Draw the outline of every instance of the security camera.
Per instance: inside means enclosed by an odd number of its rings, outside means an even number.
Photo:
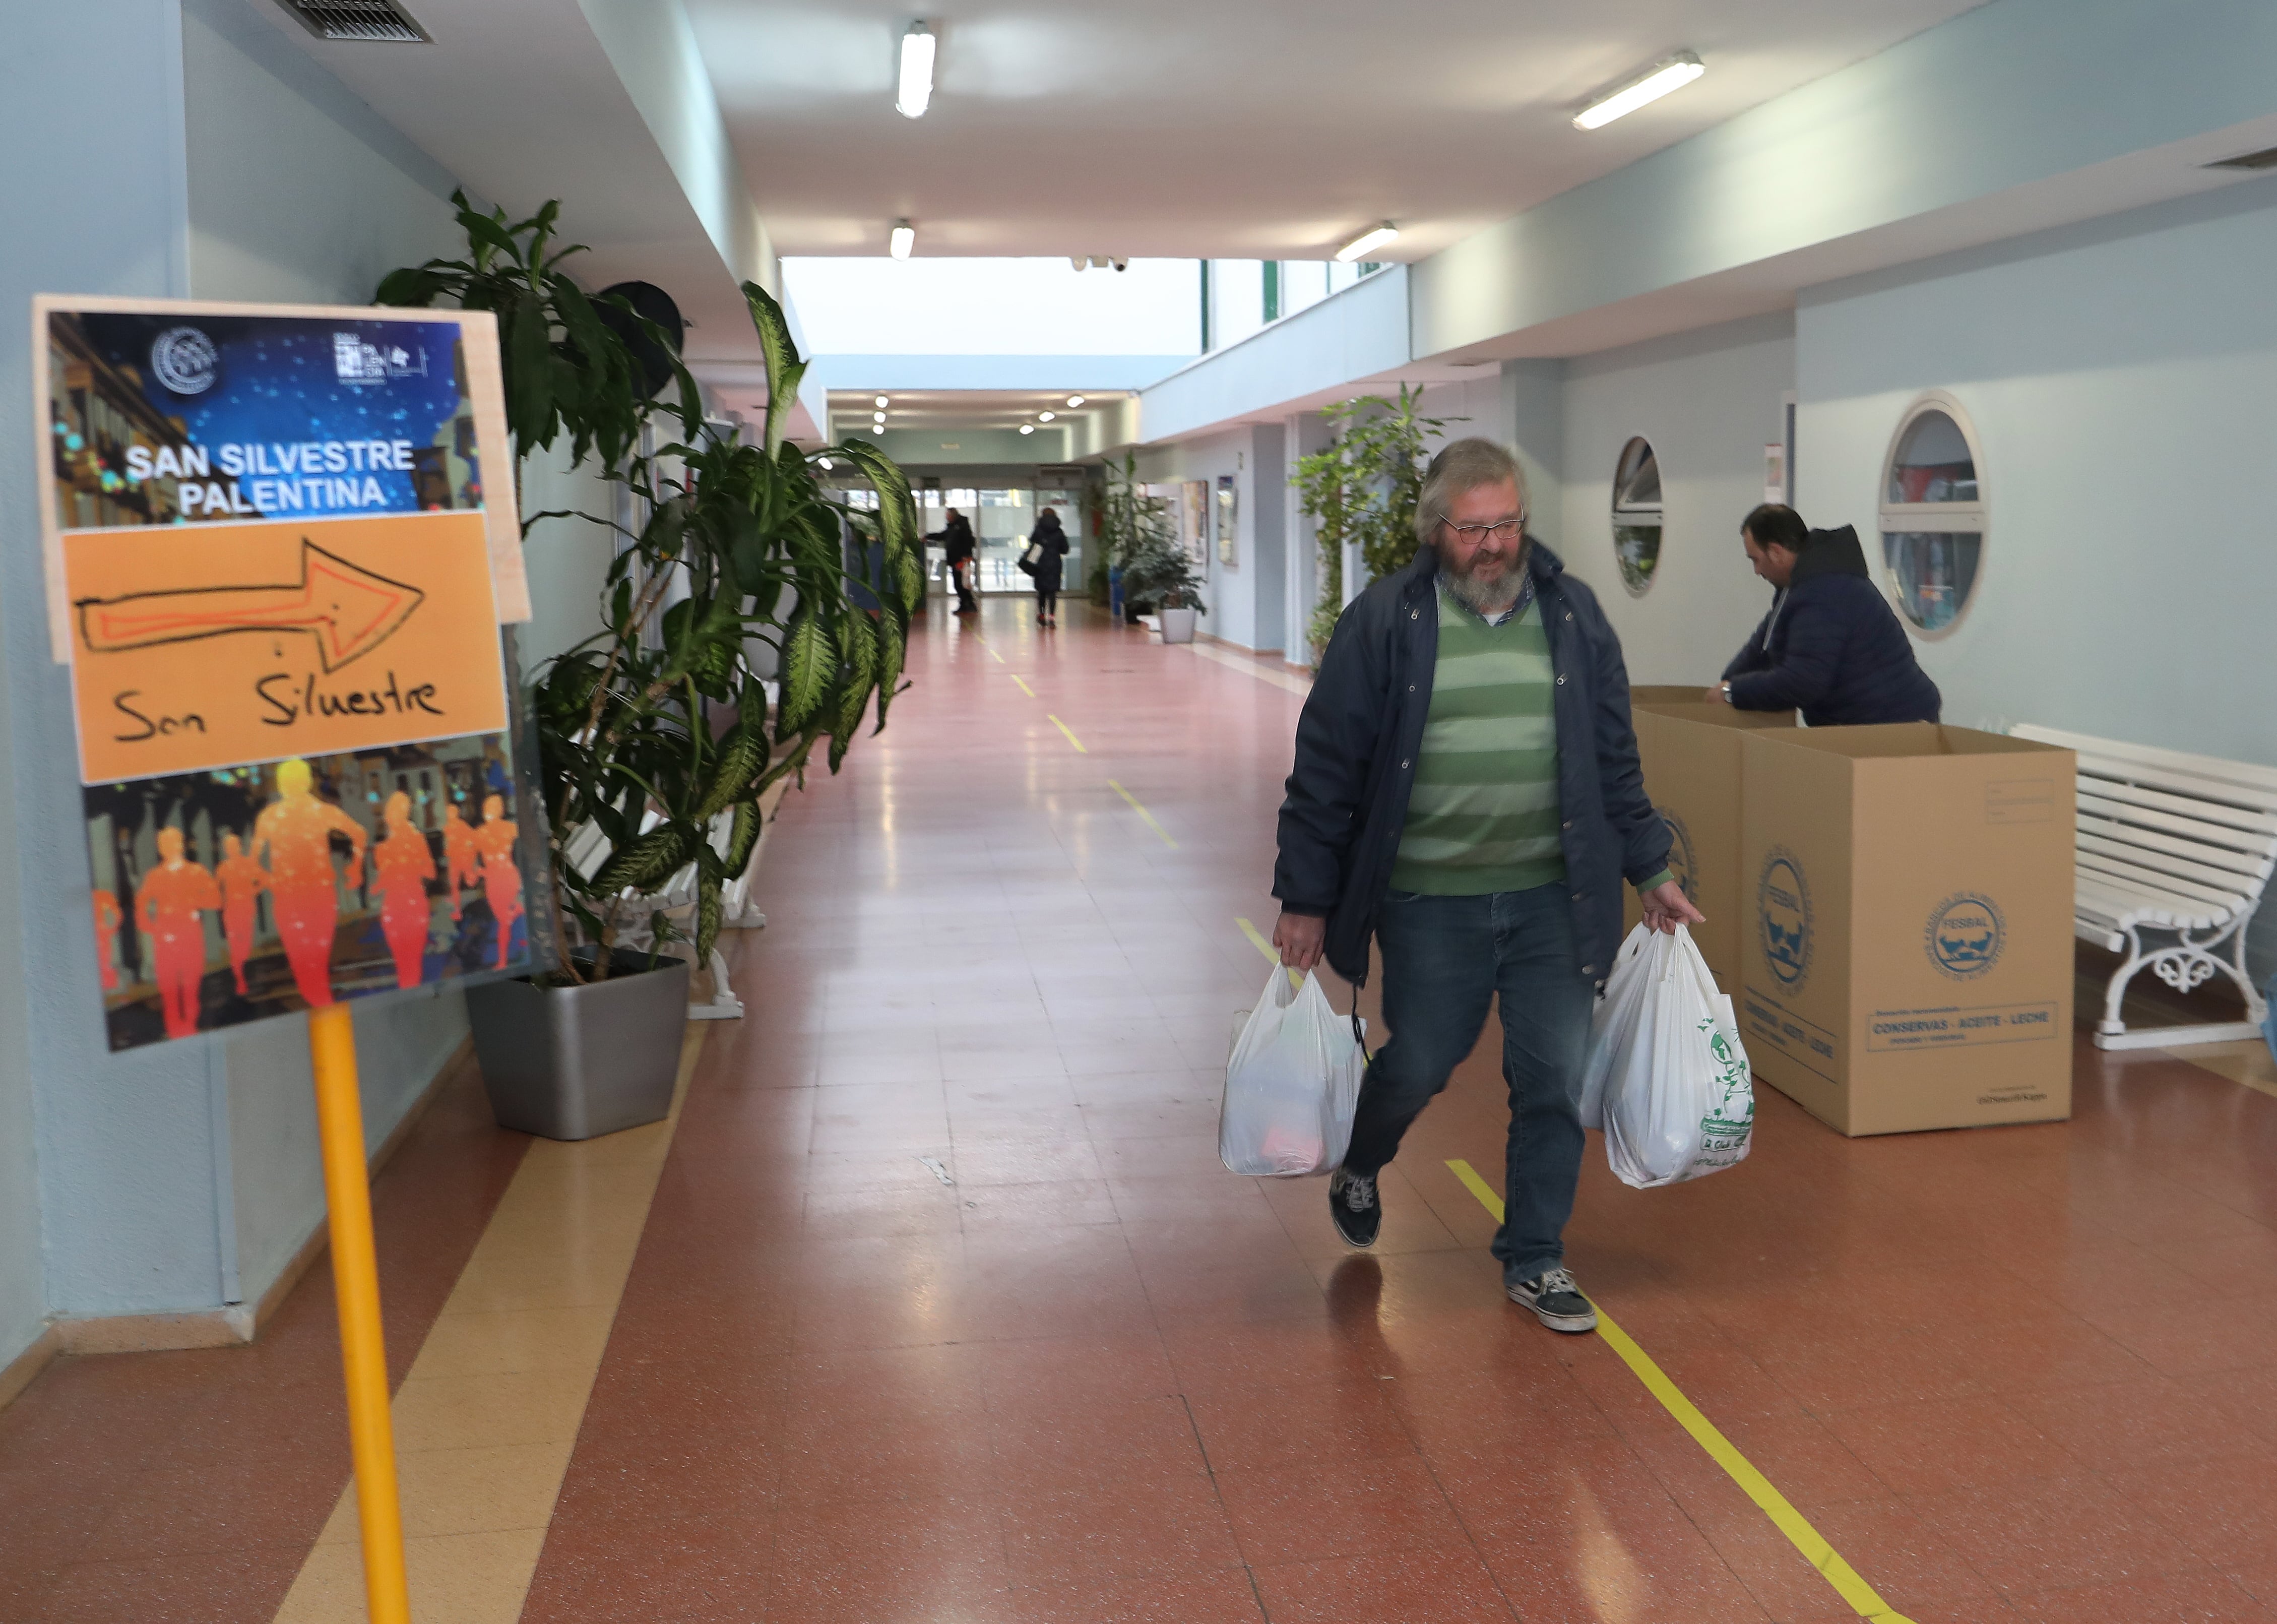
[[[1113,257],[1109,262],[1113,270],[1118,272],[1126,271],[1130,261],[1124,257]]]

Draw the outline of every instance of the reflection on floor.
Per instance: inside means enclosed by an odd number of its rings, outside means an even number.
[[[1201,1621],[1821,1620],[1854,1616],[1600,1339],[1555,1338],[1501,1300],[1484,1214],[1444,1163],[1495,1163],[1502,1134],[1489,1036],[1387,1175],[1384,1239],[1374,1255],[1348,1254],[1328,1227],[1321,1184],[1237,1180],[1216,1165],[1212,1130],[1230,1014],[1253,1000],[1266,968],[1234,920],[1268,921],[1273,816],[1299,694],[1067,609],[1057,634],[993,601],[974,627],[935,614],[889,728],[785,804],[757,896],[771,924],[735,949],[748,1018],[709,1034],[625,1283],[521,1615],[526,1620]],[[1742,1170],[1670,1191],[1630,1192],[1592,1154],[1570,1239],[1575,1269],[1680,1387],[1890,1604],[1912,1620],[2277,1619],[2277,1100],[2156,1050],[2109,1056],[2080,1043],[2074,1124],[1845,1141],[1765,1090],[1755,1155]],[[0,1416],[0,1618],[270,1619],[316,1543],[345,1475],[320,1277],[294,1295],[275,1338],[232,1353],[70,1361]],[[431,1331],[522,1145],[461,1115],[424,1134],[381,1185],[400,1369]],[[500,1604],[430,1591],[422,1624],[472,1624]]]

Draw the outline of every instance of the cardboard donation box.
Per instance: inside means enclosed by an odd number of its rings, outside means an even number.
[[[1918,724],[1748,733],[1742,736],[1741,870],[1746,888],[1740,1025],[1756,1075],[1847,1136],[2068,1117],[2072,1041],[2075,758],[2070,751],[1965,728]]]
[[[1633,715],[1647,794],[1666,819],[1672,838],[1669,867],[1707,922],[1693,930],[1694,939],[1722,989],[1738,997],[1741,939],[1753,911],[1746,905],[1740,870],[1741,739],[1752,730],[1793,728],[1793,713],[1748,712],[1702,702],[1699,689],[1645,689],[1637,694],[1681,693],[1682,702],[1633,698]],[[1627,888],[1626,926],[1632,928],[1642,917],[1634,889]]]
[[[1703,704],[1707,683],[1694,685],[1632,685],[1630,695],[1633,710],[1655,709]]]

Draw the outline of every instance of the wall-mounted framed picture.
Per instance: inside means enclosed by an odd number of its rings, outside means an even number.
[[[1217,477],[1215,497],[1215,517],[1217,554],[1220,563],[1229,568],[1237,567],[1238,496],[1236,476],[1224,473]]]
[[[1184,481],[1180,530],[1181,539],[1192,562],[1200,569],[1207,571],[1209,554],[1209,486],[1204,480]]]

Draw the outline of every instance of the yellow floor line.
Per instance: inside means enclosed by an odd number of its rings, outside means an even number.
[[[1011,678],[1029,698],[1037,698],[1034,691],[1019,674],[1011,674]]]
[[[1052,713],[1047,713],[1049,720],[1058,728],[1078,753],[1088,753],[1087,750],[1065,722]]]
[[[1281,954],[1248,919],[1237,917],[1236,922],[1251,943],[1271,963],[1277,964],[1281,962]],[[1302,987],[1302,978],[1297,971],[1291,969],[1287,972],[1291,987]]]
[[[1131,807],[1154,832],[1169,847],[1176,849],[1178,843],[1148,810],[1126,789],[1116,781],[1109,778],[1108,783]]]
[[[1655,1361],[1616,1324],[1598,1302],[1599,1333],[1654,1397],[1764,1513],[1860,1618],[1879,1624],[1910,1624],[1894,1612],[1740,1452],[1694,1407]],[[1455,1159],[1445,1164],[1499,1223],[1504,1215],[1504,1201],[1466,1160]]]
[[[393,1401],[414,1617],[422,1624],[516,1624],[524,1604],[707,1025],[691,1023],[684,1037],[673,1111],[666,1121],[575,1144],[541,1140],[530,1145]],[[363,1624],[366,1615],[353,1484],[349,1486],[274,1616],[273,1624]]]

